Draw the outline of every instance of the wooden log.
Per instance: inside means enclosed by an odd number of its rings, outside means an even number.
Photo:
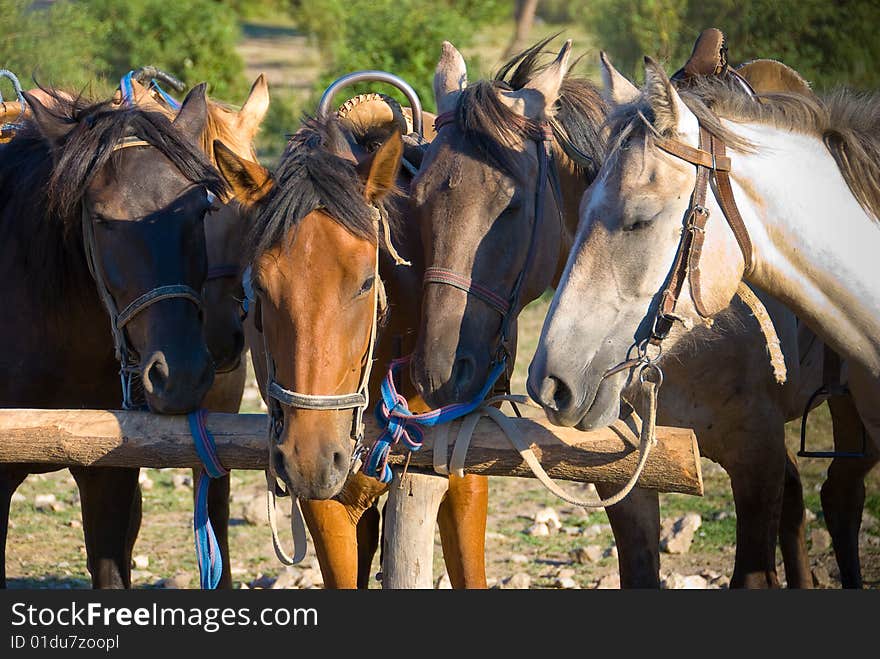
[[[80,410],[0,409],[0,463],[32,463],[64,466],[195,467],[200,466],[185,417],[155,415],[143,412]],[[634,469],[638,458],[638,419],[630,418],[607,428],[587,432],[553,426],[547,420],[519,419],[515,421],[551,478],[584,482],[625,483]],[[657,427],[657,440],[638,485],[661,491],[702,495],[703,487],[696,439],[691,429]],[[264,470],[267,466],[266,416],[210,413],[206,423],[214,437],[220,459],[227,468]],[[495,424],[484,418],[476,428],[466,460],[466,473],[506,476],[532,476],[528,468]],[[426,429],[423,449],[411,454],[410,468],[432,470],[432,429]],[[399,465],[405,461],[406,450],[396,446],[390,464]],[[376,437],[379,430],[371,419],[367,421],[367,438]],[[459,421],[455,422],[449,436],[455,438]]]
[[[382,589],[433,589],[433,558],[435,527],[439,507],[448,488],[449,482],[448,478],[434,474],[407,472],[401,488],[401,468],[393,468],[394,477],[391,483],[384,515],[384,548],[382,562]]]

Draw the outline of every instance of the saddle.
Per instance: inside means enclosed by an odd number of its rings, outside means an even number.
[[[716,28],[709,28],[702,31],[695,43],[690,57],[683,67],[670,77],[678,87],[686,87],[700,77],[714,76],[733,78],[751,95],[774,93],[794,93],[816,98],[809,84],[798,72],[779,61],[768,59],[751,60],[736,67],[730,67],[726,39],[722,31]]]

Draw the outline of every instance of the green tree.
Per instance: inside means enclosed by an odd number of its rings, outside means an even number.
[[[106,65],[100,45],[106,40],[107,28],[69,2],[57,2],[48,7],[33,9],[31,0],[0,0],[0,16],[2,20],[0,31],[0,68],[7,68],[17,74],[26,89],[32,86],[31,80],[34,76],[41,84],[63,86],[81,89],[105,73]]]
[[[664,60],[670,70],[678,68],[685,62],[700,31],[708,27],[717,27],[725,33],[732,63],[738,63],[757,58],[776,58],[797,70],[820,90],[842,84],[863,88],[880,87],[880,40],[876,40],[876,30],[880,22],[880,4],[873,0],[689,0],[590,0],[584,21],[595,36],[597,45],[610,53],[619,69],[628,75],[642,77],[642,55],[648,54]]]
[[[611,53],[616,68],[631,78],[642,75],[643,55],[648,54],[667,62],[676,53],[678,44],[684,39],[681,32],[687,0],[594,0],[589,3],[589,11],[584,13],[587,27],[594,33],[597,46]]]
[[[424,3],[417,0],[316,0],[302,5],[297,15],[300,26],[316,39],[326,63],[316,87],[318,92],[342,74],[363,69],[381,69],[398,75],[414,87],[426,109],[433,109],[432,80],[442,41],[449,40],[459,48],[469,46],[476,24],[497,18],[502,11],[509,11],[510,7],[499,2],[453,1],[436,3],[431,11],[426,11]],[[369,85],[361,89],[353,88],[351,94],[368,89],[376,89],[375,85]]]
[[[235,49],[239,36],[238,20],[234,11],[224,3],[211,0],[189,0],[177,2],[162,0],[88,0],[83,3],[94,20],[107,28],[107,36],[103,42],[102,55],[107,64],[109,74],[118,76],[133,68],[149,64],[157,66],[179,77],[191,86],[203,81],[208,81],[210,93],[219,98],[236,99],[248,90],[243,75],[243,62]]]

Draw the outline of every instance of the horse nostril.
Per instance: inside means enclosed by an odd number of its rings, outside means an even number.
[[[346,456],[343,452],[339,451],[334,451],[332,458],[334,467],[339,471],[343,471],[347,469],[347,463]]]
[[[570,388],[560,379],[552,375],[547,377],[543,380],[540,395],[541,404],[557,412],[568,408],[571,404],[572,396]]]
[[[143,380],[144,388],[148,393],[159,396],[165,389],[168,381],[169,373],[169,368],[163,352],[156,352],[149,359],[143,371]]]

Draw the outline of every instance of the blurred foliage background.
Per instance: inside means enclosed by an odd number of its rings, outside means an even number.
[[[147,0],[0,0],[0,66],[17,72],[27,87],[33,77],[41,83],[71,88],[95,96],[107,95],[127,70],[150,63],[172,72],[190,85],[208,80],[213,97],[237,104],[242,102],[255,75],[265,69],[270,73],[272,105],[260,147],[270,157],[284,146],[283,134],[294,131],[301,113],[313,110],[318,94],[337,76],[358,69],[379,68],[401,75],[417,90],[426,109],[434,109],[430,83],[442,39],[450,40],[466,55],[471,79],[490,74],[514,41],[516,17],[530,0]],[[530,42],[555,32],[574,37],[576,52],[583,53],[587,73],[594,74],[597,49],[607,50],[620,70],[639,80],[644,53],[660,58],[672,71],[683,63],[701,29],[715,25],[726,33],[733,63],[759,57],[778,58],[798,70],[820,90],[842,84],[865,88],[880,87],[880,41],[875,36],[880,24],[880,1],[868,0],[535,0],[535,20],[525,27]]]

